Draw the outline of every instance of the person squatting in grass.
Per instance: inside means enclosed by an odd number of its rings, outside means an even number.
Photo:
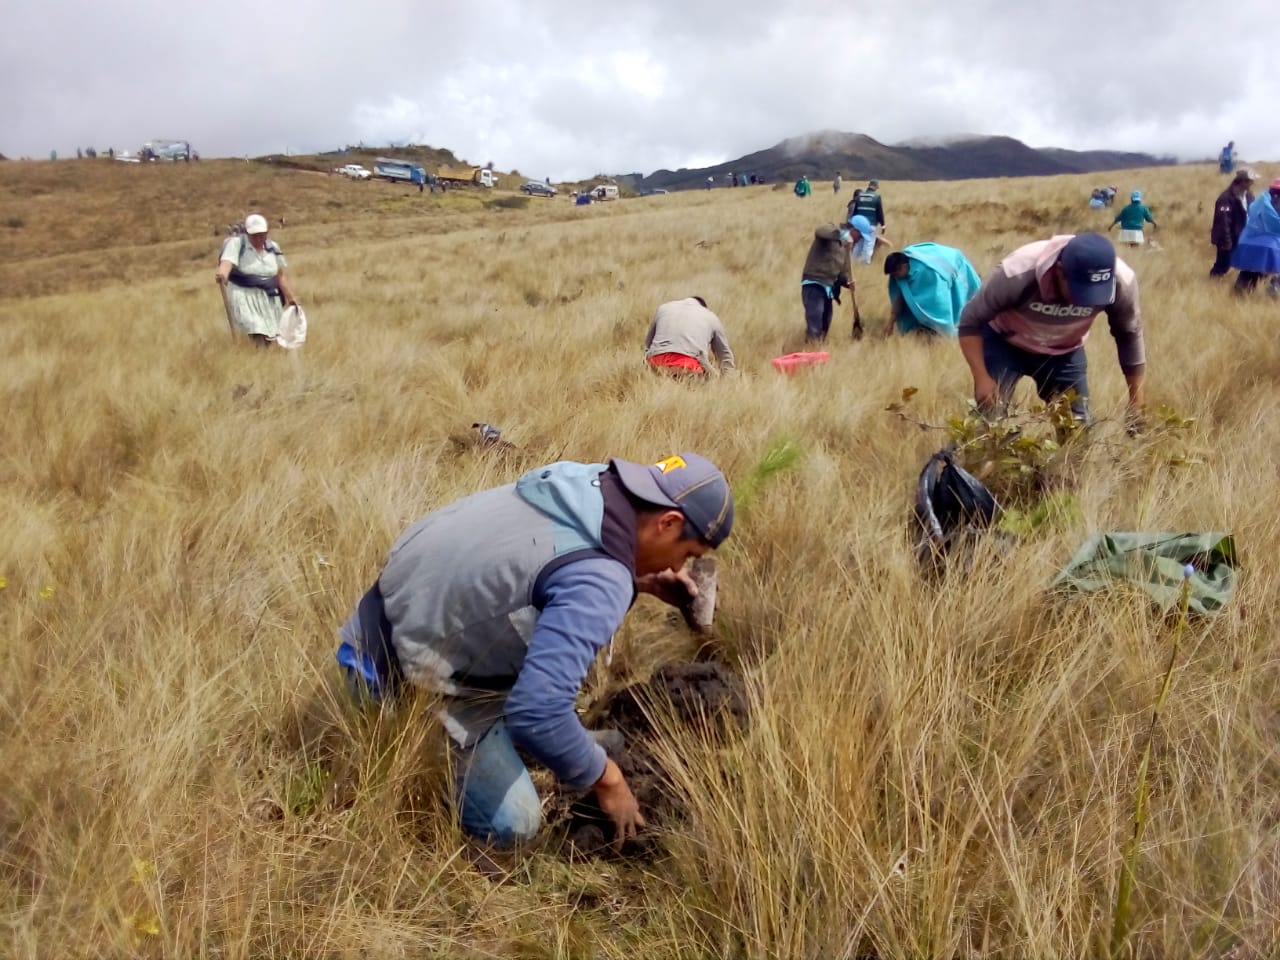
[[[651,369],[677,376],[705,377],[735,371],[735,363],[724,326],[719,317],[707,308],[706,301],[701,297],[695,296],[659,305],[645,337],[645,357]],[[716,357],[716,365],[711,362],[711,353]]]
[[[998,411],[1009,403],[1018,378],[1031,376],[1041,399],[1047,402],[1073,390],[1072,411],[1079,420],[1089,422],[1089,392],[1084,342],[1097,314],[1106,311],[1129,395],[1130,430],[1139,430],[1144,399],[1145,347],[1137,277],[1105,236],[1095,233],[1058,236],[1024,245],[1005,257],[962,312],[958,330],[960,348],[973,376],[975,401],[983,411]]]
[[[594,791],[601,809],[613,822],[618,847],[645,822],[620,768],[580,723],[574,703],[593,660],[610,642],[639,591],[650,593],[675,606],[686,606],[698,592],[684,564],[722,545],[733,527],[734,502],[728,482],[717,466],[688,451],[650,466],[614,459],[607,464],[559,462],[527,472],[514,483],[483,491],[434,511],[408,528],[392,547],[384,568],[341,629],[337,658],[354,690],[378,700],[404,682],[443,693],[442,721],[449,738],[459,822],[469,835],[501,846],[532,839],[541,825],[541,803],[518,749],[550,769],[567,788]]]
[[[1231,265],[1239,271],[1235,286],[1236,292],[1245,293],[1252,291],[1263,276],[1269,275],[1273,277],[1270,287],[1272,294],[1280,293],[1280,177],[1270,183],[1268,191],[1257,197],[1250,205],[1246,225],[1232,254]]]
[[[1117,223],[1121,226],[1119,241],[1128,244],[1132,249],[1145,243],[1144,231],[1144,223],[1151,223],[1153,229],[1158,229],[1158,225],[1153,218],[1149,208],[1142,203],[1143,196],[1141,191],[1135,190],[1131,192],[1131,202],[1120,210],[1108,228],[1108,233]]]
[[[1232,254],[1247,223],[1249,208],[1255,199],[1251,188],[1258,176],[1247,167],[1237,171],[1231,183],[1216,200],[1210,239],[1216,250],[1215,261],[1210,271],[1210,277],[1224,277],[1231,268]]]
[[[885,336],[892,336],[895,330],[903,334],[915,333],[955,337],[962,310],[978,291],[981,283],[979,275],[960,250],[934,243],[926,242],[905,246],[902,251],[891,253],[885,259],[884,270],[888,278],[890,314]]]
[[[236,329],[247,336],[259,346],[266,346],[277,338],[283,309],[298,303],[285,271],[286,264],[281,247],[267,237],[269,226],[264,216],[254,213],[244,219],[244,235],[229,237],[220,250],[216,281],[223,289],[230,320]]]

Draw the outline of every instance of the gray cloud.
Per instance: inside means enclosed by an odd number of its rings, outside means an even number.
[[[1210,13],[1190,0],[1083,0],[1051,5],[979,0],[829,9],[821,4],[652,0],[610,11],[584,0],[500,0],[474,5],[385,0],[373,5],[319,0],[232,5],[132,0],[113,5],[48,0],[9,11],[0,45],[0,153],[39,156],[90,144],[131,149],[154,136],[187,138],[206,155],[235,155],[410,140],[448,147],[467,159],[557,178],[718,162],[811,130],[833,128],[866,133],[886,142],[958,132],[1010,134],[1036,145],[1143,150],[1206,158],[1230,138],[1247,158],[1280,158],[1280,124],[1274,123],[1274,61],[1263,0],[1244,0]]]

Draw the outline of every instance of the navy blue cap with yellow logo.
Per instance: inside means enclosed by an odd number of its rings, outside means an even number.
[[[614,458],[610,462],[624,487],[634,496],[648,503],[680,510],[705,541],[714,548],[720,546],[729,536],[733,525],[734,501],[728,481],[717,467],[707,459],[690,451],[666,458],[654,465],[644,465]]]

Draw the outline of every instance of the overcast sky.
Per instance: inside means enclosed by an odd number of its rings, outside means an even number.
[[[18,0],[6,5],[0,53],[0,152],[11,157],[73,154],[78,145],[132,150],[152,138],[186,139],[205,156],[316,151],[353,143],[416,142],[451,148],[462,159],[559,179],[721,162],[819,128],[866,133],[886,143],[962,132],[1012,135],[1036,146],[1127,149],[1206,159],[1232,138],[1245,160],[1280,159],[1275,0],[1240,0],[1211,6],[1199,0],[1074,0],[1044,3],[1015,0],[939,0],[869,3],[646,0],[612,6],[573,0],[241,0],[227,4],[178,0]]]

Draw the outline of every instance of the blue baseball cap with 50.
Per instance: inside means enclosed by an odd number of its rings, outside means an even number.
[[[1109,239],[1097,233],[1088,232],[1075,235],[1060,252],[1058,262],[1063,272],[1073,304],[1077,306],[1094,307],[1108,306],[1115,301],[1115,281],[1116,251]]]
[[[634,496],[648,503],[680,510],[698,533],[713,548],[719,547],[729,536],[733,525],[734,501],[727,479],[713,463],[695,453],[683,452],[664,459],[653,465],[644,465],[614,458],[610,463],[625,488]]]

